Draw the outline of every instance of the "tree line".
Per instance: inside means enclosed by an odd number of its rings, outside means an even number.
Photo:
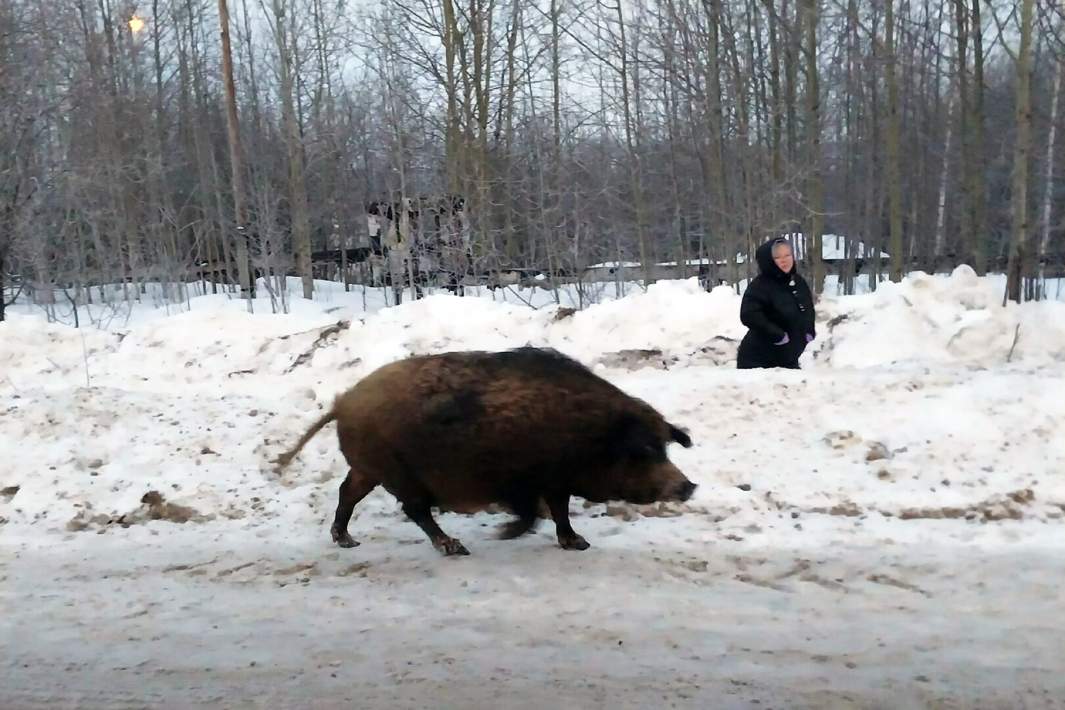
[[[888,252],[889,261],[872,260],[873,279],[969,264],[979,273],[1005,271],[1012,300],[1040,299],[1046,275],[1060,274],[1064,253],[1059,98],[1065,63],[1065,15],[1060,4],[1044,0],[385,0],[375,3],[321,0],[0,0],[0,311],[21,292],[89,301],[98,285],[121,283],[131,299],[150,281],[168,285],[176,299],[198,264],[222,265],[228,279],[248,293],[256,274],[298,274],[312,296],[312,252],[367,243],[367,204],[461,194],[472,261],[480,271],[524,266],[568,274],[605,259],[642,263],[649,283],[655,262],[702,259],[732,283],[749,276],[747,255],[769,234],[803,231],[815,255],[823,234],[845,234],[849,258],[862,259],[859,245]],[[820,290],[826,273],[821,259],[808,259],[815,289]],[[850,292],[856,273],[847,268],[840,282]]]

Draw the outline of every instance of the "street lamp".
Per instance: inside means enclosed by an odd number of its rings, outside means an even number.
[[[133,15],[128,22],[128,25],[132,34],[136,34],[143,29],[145,24],[144,20],[136,15]]]

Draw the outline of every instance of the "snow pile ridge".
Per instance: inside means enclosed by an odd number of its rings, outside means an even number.
[[[347,310],[305,301],[291,315],[249,314],[217,299],[180,314],[134,321],[122,332],[110,333],[44,323],[44,319],[16,315],[0,325],[0,367],[16,388],[34,385],[50,388],[84,384],[87,370],[92,385],[157,388],[236,386],[245,375],[272,376],[290,386],[317,387],[330,380],[349,382],[381,364],[412,355],[457,350],[498,350],[526,345],[554,347],[590,365],[620,366],[619,354],[643,353],[623,366],[640,366],[644,363],[734,365],[736,346],[747,330],[739,321],[740,296],[725,285],[706,293],[695,279],[659,282],[642,291],[574,313],[552,305],[536,308],[483,298],[435,295],[358,317]],[[885,283],[873,294],[823,297],[818,304],[818,338],[801,361],[806,368],[867,368],[899,363],[952,363],[979,367],[1008,362],[1038,365],[1065,361],[1065,301],[1001,305],[1001,290],[993,279],[978,277],[969,267],[960,267],[947,277],[915,273],[899,283]]]

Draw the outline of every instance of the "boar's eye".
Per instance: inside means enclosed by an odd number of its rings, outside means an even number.
[[[633,446],[631,450],[634,457],[639,460],[654,461],[659,462],[665,459],[665,451],[663,446],[659,443],[641,443]]]
[[[665,448],[664,444],[647,424],[636,416],[626,414],[621,416],[611,428],[608,435],[608,444],[611,450],[621,457],[639,461],[661,461],[665,459]]]

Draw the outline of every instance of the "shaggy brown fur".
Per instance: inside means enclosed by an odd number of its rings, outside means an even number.
[[[518,517],[503,528],[502,537],[518,537],[535,527],[540,499],[546,503],[555,522],[559,544],[565,549],[587,549],[588,543],[569,526],[568,501],[572,494],[594,501],[623,500],[635,503],[688,499],[696,487],[666,457],[666,444],[672,440],[691,447],[691,438],[644,401],[630,396],[575,361],[552,350],[525,348],[503,352],[460,352],[414,357],[381,367],[336,399],[333,409],[317,420],[292,449],[276,459],[282,467],[288,464],[309,439],[330,422],[336,420],[340,447],[351,469],[340,488],[340,498],[331,532],[335,542],[347,548],[357,544],[346,531],[354,506],[379,484],[399,499],[406,513],[444,554],[468,554],[463,544],[441,532],[430,512],[433,505],[453,510],[477,510],[496,502],[508,505]]]

